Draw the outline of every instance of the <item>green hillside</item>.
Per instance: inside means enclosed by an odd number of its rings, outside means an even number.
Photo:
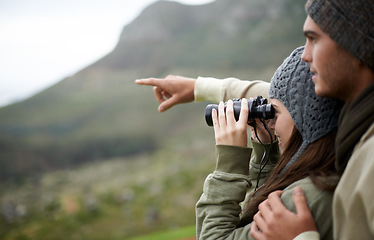
[[[194,224],[194,205],[201,193],[203,179],[214,167],[214,143],[213,130],[206,126],[204,118],[205,103],[180,105],[160,114],[151,87],[139,86],[134,83],[135,79],[146,77],[162,77],[168,74],[184,75],[192,77],[209,76],[221,78],[233,76],[243,79],[270,79],[275,69],[292,50],[304,43],[302,27],[305,18],[304,1],[296,0],[218,0],[209,4],[198,6],[189,6],[173,2],[163,1],[157,2],[146,9],[130,24],[124,27],[116,48],[97,62],[40,93],[24,101],[0,109],[0,239],[123,239],[162,229],[172,229]]]

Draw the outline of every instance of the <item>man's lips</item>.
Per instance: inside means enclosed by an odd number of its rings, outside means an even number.
[[[310,70],[312,74],[312,80],[315,81],[318,75],[316,72],[317,71],[315,71],[312,69]]]

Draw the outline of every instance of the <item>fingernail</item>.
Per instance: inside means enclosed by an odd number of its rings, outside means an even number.
[[[299,187],[295,187],[294,190],[294,194],[297,196],[301,196],[303,193],[302,189]]]

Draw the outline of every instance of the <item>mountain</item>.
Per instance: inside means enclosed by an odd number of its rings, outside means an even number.
[[[188,6],[173,2],[160,1],[148,8],[131,24],[125,27],[115,50],[93,66],[114,69],[129,69],[145,67],[157,72],[167,71],[174,66],[193,69],[220,68],[230,69],[237,68],[248,68],[261,67],[269,65],[278,65],[280,57],[289,53],[289,50],[294,48],[296,42],[303,43],[304,38],[300,29],[305,18],[304,1],[296,0],[282,0],[278,1],[270,0],[218,0],[210,4],[199,6]]]
[[[54,169],[71,168],[83,163],[120,156],[131,156],[161,148],[172,143],[171,138],[183,142],[185,135],[208,140],[212,140],[212,130],[205,125],[203,117],[205,103],[180,105],[160,115],[157,111],[157,105],[150,87],[138,86],[134,84],[134,79],[151,76],[161,77],[170,73],[191,76],[207,75],[217,77],[233,76],[245,79],[270,79],[272,73],[287,55],[296,47],[303,44],[302,25],[305,18],[304,1],[296,0],[218,0],[209,4],[198,6],[190,6],[168,1],[159,1],[148,7],[130,24],[124,27],[118,43],[114,50],[96,62],[40,93],[24,101],[0,109],[0,181],[18,180]]]

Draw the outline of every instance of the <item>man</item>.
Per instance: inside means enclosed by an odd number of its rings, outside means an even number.
[[[374,189],[370,186],[374,181],[374,40],[374,2],[370,0],[308,0],[306,7],[308,15],[304,25],[304,33],[307,39],[306,46],[302,59],[310,64],[310,69],[314,74],[313,78],[316,92],[319,96],[338,98],[346,102],[339,119],[339,124],[336,142],[336,168],[342,176],[334,195],[333,205],[334,219],[334,239],[374,239]],[[297,239],[319,239],[310,214],[305,204],[305,198],[301,191],[298,187],[294,193],[294,200],[297,207],[297,214],[293,214],[284,207],[279,198],[281,192],[273,193],[268,199],[259,206],[259,211],[254,220],[256,224],[252,224],[251,236],[257,239],[291,239],[297,236]]]

